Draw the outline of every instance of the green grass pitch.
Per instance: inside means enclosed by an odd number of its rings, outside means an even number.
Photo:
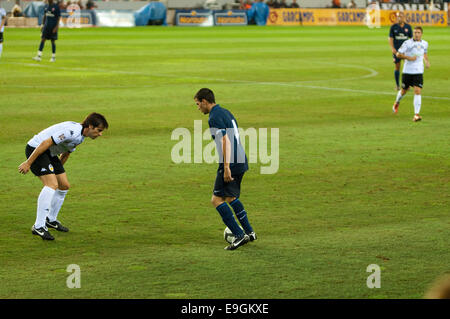
[[[449,269],[450,98],[450,29],[425,27],[423,38],[429,42],[430,69],[425,71],[422,107],[423,122],[413,123],[412,91],[402,100],[398,116],[391,113],[395,92],[392,58],[388,43],[388,28],[372,29],[361,27],[221,27],[211,28],[151,27],[147,28],[123,28],[60,29],[56,63],[49,63],[51,47],[47,41],[42,62],[31,61],[39,45],[39,29],[6,29],[3,54],[0,63],[0,226],[0,298],[422,298],[430,283]],[[279,128],[279,171],[271,175],[260,175],[261,163],[253,164],[243,180],[241,200],[260,239],[235,251],[224,251],[223,223],[210,202],[217,164],[174,164],[171,158],[172,130],[184,127],[193,132],[194,120],[203,120],[203,130],[207,129],[207,117],[198,112],[192,97],[203,86],[215,91],[217,102],[233,112],[242,128]],[[92,110],[106,115],[111,127],[99,140],[86,140],[65,164],[71,186],[59,218],[71,231],[65,235],[53,231],[55,242],[45,242],[31,233],[41,182],[30,173],[22,177],[16,168],[24,159],[25,144],[34,134],[51,125],[66,120],[81,121]],[[66,285],[69,264],[79,264],[81,271],[81,289],[69,289]],[[381,267],[381,288],[368,289],[366,282],[370,263]]]

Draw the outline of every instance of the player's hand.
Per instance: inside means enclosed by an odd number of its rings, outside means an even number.
[[[430,68],[430,62],[426,61],[426,65],[425,63],[427,69]]]
[[[411,61],[415,61],[417,58],[417,56],[411,56],[413,57],[408,57],[408,60]]]
[[[231,175],[231,171],[229,167],[225,167],[224,172],[224,180],[227,184],[228,183],[234,180]]]
[[[24,162],[18,167],[19,173],[25,174],[30,170],[30,166],[26,160],[25,162]]]
[[[56,33],[58,31],[56,26],[53,30],[53,33]]]

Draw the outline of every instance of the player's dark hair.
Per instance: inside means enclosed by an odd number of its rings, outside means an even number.
[[[423,28],[421,26],[417,26],[413,28],[416,29],[417,29],[421,31],[422,34],[423,32]]]
[[[108,123],[103,115],[102,115],[98,113],[94,112],[90,114],[89,114],[81,124],[82,124],[83,128],[89,127],[91,124],[95,129],[95,127],[99,127],[101,124],[106,130],[108,127]]]
[[[199,100],[197,101],[202,101],[204,98],[207,102],[211,103],[215,103],[215,99],[214,94],[211,89],[205,88],[201,88],[196,94],[194,98],[195,99]]]

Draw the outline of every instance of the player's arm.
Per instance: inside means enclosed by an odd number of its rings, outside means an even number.
[[[65,162],[66,163],[70,155],[70,152],[65,152],[63,153],[62,153],[60,157],[60,160],[64,166]]]
[[[224,181],[228,183],[232,181],[233,179],[231,175],[230,165],[231,151],[231,143],[229,139],[227,134],[225,134],[222,138],[222,147],[224,166]]]
[[[396,55],[399,59],[405,59],[411,61],[415,61],[417,58],[417,56],[408,56],[403,53],[399,52],[397,52]]]
[[[0,30],[5,24],[6,20],[6,16],[0,16]]]
[[[59,27],[60,17],[58,17],[56,24],[56,25],[53,30],[53,34],[54,33],[58,32]]]
[[[51,147],[54,143],[52,138],[48,138],[48,139],[43,141],[32,153],[27,160],[20,165],[18,169],[20,173],[25,174],[29,171],[31,166],[36,159],[37,158]]]
[[[429,59],[427,53],[424,53],[424,59],[426,68],[430,68],[430,64]]]
[[[58,12],[58,16],[55,28],[53,29],[53,33],[56,33],[57,32],[59,28],[60,18],[61,18],[60,13],[58,8],[57,14]]]
[[[392,53],[395,54],[397,53],[397,51],[394,46],[394,39],[391,37],[389,37],[389,44],[391,48]]]
[[[44,14],[41,27],[41,31],[42,31],[45,24],[46,18],[45,11],[44,9]]]

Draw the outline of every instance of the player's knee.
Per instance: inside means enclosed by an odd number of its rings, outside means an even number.
[[[69,190],[70,186],[71,185],[67,182],[63,183],[62,183],[58,185],[58,189],[63,190]]]
[[[50,182],[46,182],[45,185],[46,186],[52,188],[54,190],[58,189],[58,184],[57,182],[53,182],[49,181]]]
[[[225,201],[221,198],[216,196],[212,196],[211,200],[211,204],[215,207],[216,207],[222,204]]]
[[[233,202],[236,198],[237,197],[226,197],[226,201],[229,203]]]

